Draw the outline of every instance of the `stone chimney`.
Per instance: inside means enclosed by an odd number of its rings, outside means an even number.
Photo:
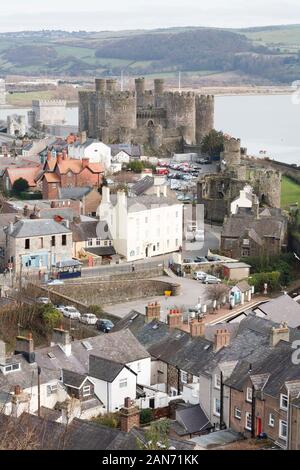
[[[160,320],[160,313],[161,307],[159,303],[157,302],[153,303],[148,303],[145,310],[146,310],[146,316],[145,318],[147,323],[149,323],[153,320]]]
[[[181,328],[181,327],[183,323],[183,316],[181,311],[177,309],[171,309],[169,312],[168,316],[167,314],[167,322],[169,327],[172,328]]]
[[[270,332],[270,346],[275,347],[278,343],[281,340],[289,342],[289,329],[287,324],[286,322],[279,325],[281,326],[278,327],[273,327]]]
[[[72,351],[71,344],[71,340],[70,336],[69,331],[64,330],[62,326],[59,328],[54,328],[53,330],[52,337],[51,346],[58,345],[63,351],[68,358],[71,355]]]
[[[125,191],[118,191],[117,194],[117,204],[119,207],[122,206],[126,208],[127,201],[127,197]]]
[[[73,217],[73,223],[78,224],[82,221],[81,220],[80,216],[77,215]]]
[[[259,201],[256,195],[254,194],[252,194],[252,210],[255,218],[258,219],[259,219]]]
[[[192,337],[204,336],[205,334],[205,323],[204,319],[192,319],[190,323],[190,333]]]
[[[6,348],[5,341],[4,343],[1,339],[0,341],[0,364],[5,364],[6,358]]]
[[[63,160],[67,160],[68,158],[68,154],[66,149],[63,149],[62,154],[62,156]]]
[[[22,354],[26,360],[30,363],[34,363],[35,361],[34,344],[33,340],[32,335],[30,332],[27,337],[19,336],[17,336],[16,341],[15,354]]]
[[[140,423],[140,412],[138,408],[134,404],[132,400],[128,397],[126,397],[124,402],[124,406],[121,408],[120,413],[120,425],[121,431],[126,432],[130,432],[130,430],[134,427],[139,427]]]
[[[217,351],[224,347],[228,346],[230,343],[230,334],[228,330],[226,329],[217,329],[214,338],[214,350]]]
[[[82,168],[84,168],[88,167],[89,163],[89,158],[83,158],[82,161]]]
[[[110,188],[106,186],[103,186],[102,189],[102,197],[101,202],[106,203],[110,203]]]
[[[48,150],[47,155],[47,161],[50,161],[52,158],[52,154],[50,150]]]
[[[62,162],[63,158],[63,156],[61,152],[57,154],[57,158],[55,159],[57,159],[57,163],[60,164]]]
[[[11,415],[15,418],[18,418],[24,412],[29,412],[30,404],[30,398],[29,394],[25,393],[21,388],[19,385],[16,385],[14,389],[14,394],[13,394],[11,399],[12,405],[12,411]]]
[[[26,218],[29,214],[29,210],[28,205],[25,205],[23,209],[23,214]]]

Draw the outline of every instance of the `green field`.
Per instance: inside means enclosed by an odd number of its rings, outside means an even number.
[[[8,94],[7,98],[7,102],[9,105],[16,106],[27,107],[31,106],[32,102],[32,100],[39,99],[46,99],[46,100],[54,98],[54,94],[52,90],[48,91],[29,92],[25,93],[18,93]]]
[[[300,206],[300,185],[293,181],[289,178],[285,176],[282,177],[281,194],[281,207],[284,208],[288,208],[290,205],[298,203],[299,208]]]
[[[243,33],[243,31],[240,31],[244,34],[250,39],[256,43],[259,43],[268,46],[279,47],[280,45],[284,49],[293,51],[300,48],[300,26],[296,26],[292,27],[283,27],[281,28],[261,30]]]

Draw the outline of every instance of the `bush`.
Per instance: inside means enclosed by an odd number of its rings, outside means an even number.
[[[63,318],[61,313],[50,305],[45,305],[43,308],[41,315],[44,323],[46,324],[47,328],[52,330],[54,328],[59,326]]]
[[[249,279],[249,283],[255,287],[255,291],[263,291],[264,289],[264,284],[267,283],[268,287],[268,292],[276,290],[280,288],[280,272],[276,271],[272,271],[274,272],[266,272],[256,273],[252,275]]]
[[[91,305],[88,307],[89,313],[92,313],[98,317],[99,317],[103,314],[103,310],[101,306],[97,305]]]
[[[280,278],[279,280],[280,284],[285,286],[289,284],[293,279],[293,275],[292,271],[295,264],[295,259],[292,253],[287,253],[274,256],[262,256],[242,258],[241,260],[251,265],[251,273],[260,273],[273,272],[275,271],[280,273]]]
[[[119,419],[118,415],[113,413],[109,413],[103,416],[100,415],[100,416],[93,418],[93,421],[98,424],[99,424],[112,428],[116,428],[118,427]]]
[[[145,408],[147,409],[142,409],[140,413],[140,423],[143,424],[147,424],[152,421],[153,416],[152,409],[150,408]]]

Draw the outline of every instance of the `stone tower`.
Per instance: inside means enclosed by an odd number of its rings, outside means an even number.
[[[277,170],[269,168],[257,168],[257,167],[249,171],[249,180],[253,187],[254,191],[257,195],[259,199],[260,203],[265,204],[271,207],[280,208],[281,204],[281,172]]]
[[[144,99],[145,87],[145,79],[146,78],[143,77],[135,79],[135,89],[136,93],[137,107],[142,107],[144,103]]]
[[[164,95],[164,106],[166,110],[166,114],[167,128],[172,129],[180,129],[184,141],[188,144],[195,144],[195,94],[192,92],[166,92]]]
[[[225,169],[230,169],[240,165],[241,163],[241,143],[240,139],[232,138],[233,137],[226,139],[224,142],[224,150],[221,155],[221,159],[223,160],[225,167]]]
[[[202,140],[214,127],[214,95],[197,95],[196,98],[196,140],[197,144],[200,144]]]
[[[164,80],[162,79],[156,78],[158,79],[154,79],[154,103],[155,107],[159,108],[163,106],[163,102],[164,86]]]

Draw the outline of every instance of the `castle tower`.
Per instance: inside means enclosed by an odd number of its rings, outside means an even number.
[[[78,98],[79,96],[79,132],[87,132],[88,137],[95,138],[96,136],[96,125],[97,117],[96,112],[97,98],[97,93],[93,91],[79,91]]]
[[[144,103],[142,102],[144,101],[143,99],[145,91],[145,79],[146,78],[143,77],[135,79],[135,89],[136,93],[137,107],[142,107]]]
[[[95,86],[96,92],[104,93],[106,90],[106,79],[102,78],[97,78],[99,79],[95,79]]]
[[[97,136],[106,143],[119,142],[126,143],[130,143],[131,139],[132,129],[136,129],[136,99],[135,92],[127,91],[115,91],[117,92],[107,91],[101,98],[97,100],[97,108],[96,112],[97,118]]]
[[[188,144],[194,144],[196,135],[195,134],[195,96],[193,92],[181,92],[183,93],[175,92],[166,92],[164,95],[164,106],[166,110],[166,114],[167,128],[172,129],[180,129],[184,141]]]
[[[202,140],[214,127],[214,95],[197,95],[196,98],[196,140],[197,144],[200,144]]]
[[[156,78],[158,79],[154,79],[154,101],[155,107],[162,107],[163,103],[164,85],[164,79],[162,79]]]
[[[106,82],[106,87],[107,91],[111,92],[115,92],[117,89],[117,80],[115,79],[107,79]]]
[[[271,207],[280,208],[281,204],[281,172],[275,169],[265,168],[255,168],[255,171],[250,171],[250,175],[249,180],[253,187],[254,191],[258,196],[260,203],[265,204]]]
[[[224,150],[221,155],[221,159],[223,160],[225,165],[225,169],[229,169],[236,166],[240,165],[241,161],[241,143],[240,139],[232,138],[233,137],[226,139],[224,142]]]

